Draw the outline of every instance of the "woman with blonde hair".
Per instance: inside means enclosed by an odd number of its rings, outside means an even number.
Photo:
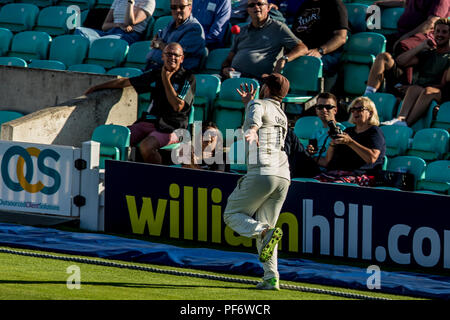
[[[350,114],[349,122],[354,123],[356,126],[346,128],[343,133],[338,134],[332,137],[332,141],[325,157],[321,159],[321,165],[325,166],[328,171],[338,170],[351,171],[361,171],[365,173],[370,173],[382,169],[386,148],[384,136],[379,126],[379,118],[374,102],[366,97],[358,97],[352,101],[348,109]]]

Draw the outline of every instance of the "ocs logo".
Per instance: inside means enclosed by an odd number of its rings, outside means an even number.
[[[55,193],[58,191],[61,184],[61,175],[54,169],[46,166],[44,162],[46,158],[51,158],[58,162],[60,156],[58,153],[50,149],[40,150],[34,147],[25,148],[18,146],[13,146],[6,151],[3,157],[1,165],[1,174],[4,182],[9,189],[19,192],[23,190],[32,193],[42,192],[43,194],[50,195]],[[46,186],[40,181],[33,184],[31,182],[33,179],[35,167],[33,163],[32,157],[37,157],[37,169],[43,174],[53,178],[54,182],[52,186]],[[18,154],[17,161],[15,165],[17,178],[15,182],[11,177],[8,169],[11,159]]]

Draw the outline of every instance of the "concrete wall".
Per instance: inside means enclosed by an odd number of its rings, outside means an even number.
[[[57,71],[9,67],[0,67],[0,76],[2,83],[0,90],[0,110],[13,110],[30,114],[2,125],[0,139],[5,140],[38,143],[64,145],[80,147],[82,142],[89,140],[95,127],[102,124],[111,124],[128,125],[136,121],[138,97],[134,89],[130,88],[123,90],[104,90],[92,93],[89,97],[83,95],[87,88],[93,85],[113,79],[118,77],[63,71]]]
[[[80,147],[82,142],[90,140],[93,131],[98,125],[111,123],[122,125],[127,125],[131,124],[136,120],[137,112],[137,94],[131,87],[124,90],[106,90],[92,93],[88,98],[84,96],[68,101],[58,106],[45,108],[15,120],[2,124],[0,139],[5,140],[49,144],[63,145]]]
[[[64,71],[54,70],[48,70],[6,66],[0,66],[0,77],[1,81],[0,90],[0,110],[13,110],[28,114],[46,107],[57,105],[76,97],[82,96],[87,89],[91,86],[97,84],[116,78],[115,76]]]

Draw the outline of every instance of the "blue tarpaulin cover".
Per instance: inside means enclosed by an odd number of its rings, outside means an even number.
[[[205,248],[184,248],[171,245],[157,243],[102,234],[68,232],[50,228],[42,228],[3,223],[0,223],[0,245],[87,256],[118,260],[132,261],[142,263],[148,263],[229,273],[262,276],[262,267],[256,254],[239,252],[223,251]],[[287,280],[367,290],[367,280],[370,275],[365,268],[319,263],[309,260],[297,259],[279,259],[278,265],[281,280]],[[435,275],[406,272],[393,272],[381,271],[381,287],[378,291],[387,293],[437,298],[450,299],[450,277]]]

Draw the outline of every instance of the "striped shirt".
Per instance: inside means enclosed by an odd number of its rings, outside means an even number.
[[[128,0],[114,0],[110,9],[114,10],[113,15],[114,23],[124,23],[126,10],[128,5]],[[134,6],[138,7],[145,11],[148,17],[152,16],[155,8],[155,0],[136,0]],[[149,19],[148,18],[143,21],[137,24],[133,28],[135,32],[141,33],[145,31]]]

